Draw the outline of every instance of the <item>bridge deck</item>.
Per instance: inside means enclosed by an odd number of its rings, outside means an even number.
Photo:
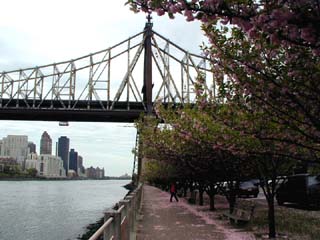
[[[70,101],[66,100],[60,101],[53,101],[47,100],[43,101],[37,100],[36,101],[30,100],[14,100],[9,102],[9,100],[2,99],[0,109],[0,120],[18,120],[22,119],[26,120],[43,121],[72,121],[95,122],[132,122],[140,116],[145,110],[142,103],[134,102],[116,102],[111,110],[112,102],[100,101],[76,101],[74,100]]]

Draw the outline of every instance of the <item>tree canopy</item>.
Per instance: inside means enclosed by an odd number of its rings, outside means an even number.
[[[210,59],[215,82],[218,87],[218,95],[214,99],[204,93],[200,74],[196,86],[197,98],[196,107],[170,110],[159,108],[159,117],[171,128],[161,131],[162,137],[156,133],[148,133],[156,137],[149,142],[157,146],[159,159],[165,158],[178,169],[193,169],[189,174],[195,174],[197,179],[208,178],[215,173],[214,181],[224,176],[242,179],[251,176],[254,171],[268,184],[268,179],[273,179],[272,184],[265,189],[269,207],[270,237],[275,237],[273,200],[275,192],[275,180],[278,175],[290,173],[294,167],[302,162],[319,162],[320,146],[320,86],[318,82],[320,78],[320,0],[224,0],[129,0],[133,11],[155,12],[159,15],[167,14],[171,19],[177,14],[183,14],[187,21],[199,20],[203,23],[202,27],[211,44],[203,46],[203,50]]]

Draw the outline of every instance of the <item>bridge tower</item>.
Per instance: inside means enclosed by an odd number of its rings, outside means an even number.
[[[144,82],[142,90],[143,96],[143,100],[147,109],[147,111],[148,115],[152,114],[153,105],[152,100],[152,89],[153,85],[152,80],[152,44],[151,42],[153,34],[152,29],[153,24],[152,24],[151,20],[152,18],[150,14],[149,14],[147,18],[147,22],[145,26],[145,30],[144,51]]]
[[[147,109],[147,116],[145,116],[145,119],[151,117],[153,109],[152,94],[153,83],[152,78],[152,41],[153,33],[152,29],[153,23],[151,22],[152,18],[150,14],[147,16],[147,20],[144,30],[144,65],[143,86],[142,91],[143,97],[143,101]],[[143,167],[146,160],[145,157],[141,156],[141,149],[143,148],[143,144],[139,138],[139,131],[137,128],[136,152],[137,156],[134,161],[138,160],[137,161],[137,180],[136,178],[137,183],[141,181],[142,171],[143,173]],[[134,165],[135,167],[135,162]]]

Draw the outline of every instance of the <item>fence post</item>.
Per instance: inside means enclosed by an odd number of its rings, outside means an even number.
[[[110,234],[110,231],[106,233],[106,231],[104,231],[104,240],[109,240],[112,236],[113,235],[113,239],[116,240],[121,240],[121,213],[117,211],[113,210],[109,211],[108,210],[105,214],[105,219],[108,219],[109,217],[113,217],[113,220],[112,225],[113,233],[114,234]]]
[[[106,240],[110,240],[111,236],[112,238],[113,232],[110,228],[105,228],[107,229],[104,229],[103,239]],[[107,211],[106,213],[105,211],[104,218],[104,222],[106,222],[109,218],[113,217],[112,211]],[[111,225],[112,223],[112,227],[114,223],[112,221]],[[112,229],[113,231],[113,226]]]
[[[129,202],[130,214],[129,212],[130,216],[130,232],[134,232],[135,231],[134,226],[135,222],[135,218],[134,211],[135,211],[134,206],[134,196],[130,195],[129,195],[125,198],[131,202]]]
[[[124,232],[123,232],[125,236],[121,236],[123,240],[124,239],[129,240],[130,238],[130,229],[132,218],[131,220],[130,213],[130,201],[128,200],[120,200],[119,203],[120,206],[124,205],[124,207],[125,207],[123,211],[126,221],[124,227],[125,227]],[[121,218],[123,218],[122,216]]]
[[[142,185],[139,185],[137,193],[137,207],[136,205],[137,209],[137,213],[140,214],[140,212],[142,204],[142,194],[143,190]]]
[[[136,229],[136,209],[137,211],[136,206],[136,202],[137,196],[135,192],[132,199],[132,219],[133,217],[132,226],[132,231],[135,231]]]

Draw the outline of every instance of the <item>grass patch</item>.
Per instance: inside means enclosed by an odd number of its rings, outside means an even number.
[[[310,211],[304,211],[296,209],[284,207],[276,208],[276,233],[283,233],[287,235],[289,239],[296,240],[294,239],[305,240],[320,240],[320,218],[318,212],[317,214],[318,216],[310,214]],[[249,230],[259,233],[268,233],[268,220],[267,218],[268,214],[266,208],[260,208],[255,210],[254,216],[249,226],[248,225]]]

